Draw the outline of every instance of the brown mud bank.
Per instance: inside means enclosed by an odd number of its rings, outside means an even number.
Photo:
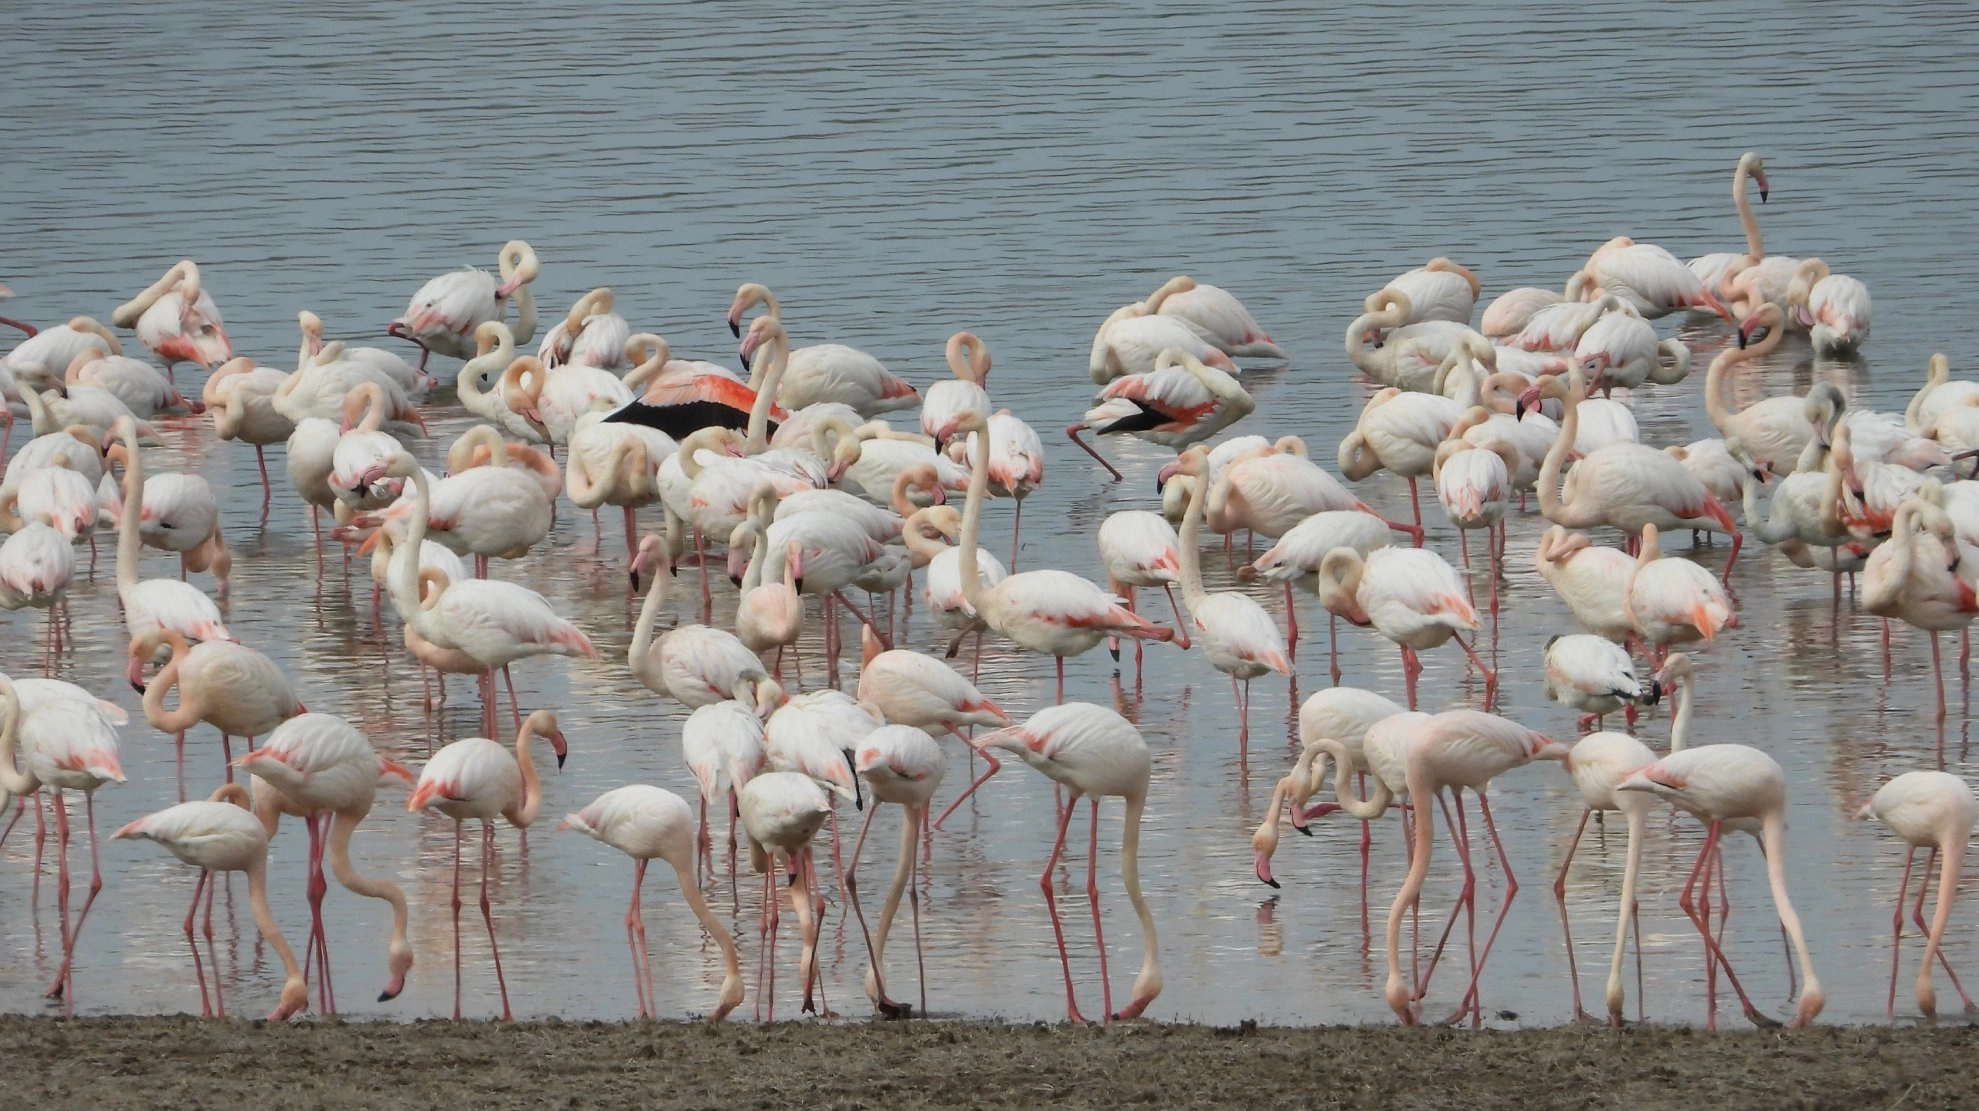
[[[811,1026],[566,1023],[308,1023],[284,1026],[157,1017],[63,1020],[0,1016],[0,1107],[180,1108],[189,1107],[720,1107],[724,1108],[984,1106],[1511,1107],[1954,1107],[1978,1101],[1979,1032],[1972,1028],[1837,1027],[1716,1034],[1678,1028],[1558,1029],[1477,1033],[1380,1027],[1276,1028],[1140,1024],[1104,1031],[1047,1025],[955,1022]]]

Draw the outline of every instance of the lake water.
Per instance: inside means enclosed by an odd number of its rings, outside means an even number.
[[[10,313],[46,323],[108,311],[183,255],[197,258],[240,352],[286,367],[299,308],[319,312],[333,336],[375,336],[423,280],[524,237],[540,252],[546,318],[591,286],[612,285],[625,315],[691,357],[731,358],[722,312],[744,279],[776,288],[794,342],[850,342],[922,386],[943,376],[943,340],[968,327],[994,347],[993,395],[1044,432],[1051,460],[1027,518],[1023,564],[1098,574],[1091,534],[1107,511],[1150,506],[1159,448],[1113,444],[1127,481],[1107,484],[1056,431],[1085,408],[1091,332],[1109,311],[1181,271],[1235,290],[1295,358],[1290,369],[1251,376],[1261,407],[1238,431],[1303,435],[1328,457],[1368,392],[1340,355],[1341,332],[1364,294],[1434,254],[1460,258],[1487,286],[1557,285],[1595,245],[1624,232],[1688,256],[1741,243],[1726,184],[1741,150],[1765,154],[1773,196],[1759,213],[1771,250],[1824,257],[1877,294],[1876,332],[1860,362],[1818,364],[1797,340],[1739,382],[1750,397],[1840,379],[1875,407],[1900,409],[1935,350],[1970,368],[1971,267],[1978,19],[1967,4],[1370,5],[1220,4],[665,6],[271,3],[227,10],[170,1],[22,9],[0,49],[11,92],[0,121]],[[1356,829],[1331,822],[1280,850],[1278,894],[1251,878],[1248,835],[1288,757],[1296,701],[1283,680],[1256,684],[1249,779],[1238,770],[1229,684],[1199,656],[1156,647],[1120,696],[1155,754],[1142,864],[1167,978],[1155,1019],[1381,1021],[1382,950],[1362,951]],[[1763,746],[1785,765],[1792,789],[1790,872],[1836,1021],[1880,1021],[1899,844],[1852,813],[1886,776],[1935,763],[1969,773],[1965,704],[1939,734],[1929,715],[1928,644],[1900,629],[1894,683],[1883,684],[1874,621],[1848,608],[1832,623],[1826,579],[1754,550],[1735,578],[1743,625],[1701,655],[1699,734]],[[169,430],[150,467],[197,469],[221,488],[236,565],[230,627],[286,667],[311,709],[346,714],[403,763],[479,727],[463,684],[445,714],[426,715],[392,622],[373,624],[364,572],[318,574],[306,513],[285,487],[262,521],[252,456],[197,421]],[[1038,884],[1054,814],[1048,783],[1013,766],[935,838],[924,903],[929,1001],[937,1014],[1059,1018],[1063,993]],[[546,786],[551,818],[628,781],[692,791],[678,754],[682,708],[645,693],[622,663],[632,618],[615,521],[593,555],[590,522],[565,508],[551,543],[497,573],[539,589],[598,640],[604,659],[519,664],[523,704],[559,710],[572,756]],[[612,850],[544,825],[522,850],[503,832],[496,911],[516,1013],[614,1019],[632,1014],[622,923],[630,866]],[[373,1004],[388,918],[334,885],[327,902],[342,1006],[355,1015],[417,1018],[449,1010],[448,824],[408,813],[389,789],[355,841],[359,867],[407,886],[418,965],[398,1002]],[[83,1013],[189,1010],[196,1001],[179,924],[194,875],[153,846],[104,847],[107,884],[82,940],[75,1005]],[[1579,807],[1557,766],[1507,774],[1493,794],[1522,889],[1489,968],[1485,1005],[1531,1024],[1569,1015],[1551,886]],[[1702,1017],[1702,959],[1674,897],[1698,839],[1691,823],[1655,820],[1642,911],[1649,1017],[1686,1023]],[[1540,649],[1570,619],[1530,566],[1538,516],[1513,524],[1500,648],[1504,713],[1563,737],[1574,715],[1542,698]],[[0,855],[0,1007],[35,1012],[60,950],[49,886],[30,904],[31,839],[18,830]],[[661,872],[647,895],[661,1011],[706,1011],[719,963]],[[56,672],[134,711],[109,561],[72,597],[76,647]],[[1733,956],[1763,1006],[1782,1014],[1787,989],[1756,852],[1732,846]],[[1568,889],[1589,992],[1598,998],[1623,852],[1614,835],[1583,845]],[[129,783],[100,792],[100,831],[178,800],[171,743],[139,721],[123,734]],[[219,940],[230,1006],[251,1014],[272,1006],[280,968],[256,941],[237,880]],[[1727,332],[1697,330],[1698,377],[1635,399],[1646,439],[1660,445],[1704,435],[1700,370]],[[1103,824],[1102,886],[1117,997],[1125,999],[1139,945],[1118,876],[1116,803]],[[992,646],[983,687],[1024,716],[1051,701],[1049,662]],[[865,955],[834,894],[823,945],[829,998],[856,1017]],[[291,821],[272,850],[277,911],[293,943],[303,938],[302,835]],[[1062,901],[1088,1015],[1099,1008],[1079,849]],[[1387,642],[1347,632],[1346,681],[1400,696],[1400,665]],[[754,978],[757,887],[709,889]],[[1428,654],[1424,707],[1478,703],[1454,650]],[[1113,663],[1098,651],[1069,664],[1067,697],[1111,702]],[[1306,599],[1298,698],[1327,682],[1319,608]],[[1375,929],[1403,869],[1391,822],[1375,835]],[[39,615],[20,612],[1,660],[17,676],[39,667]],[[468,910],[470,1011],[495,1010],[487,950]],[[188,743],[189,790],[204,794],[220,768],[215,735],[202,727]],[[886,814],[866,856],[875,904],[896,843]],[[466,421],[448,394],[436,399],[430,459]],[[1454,889],[1447,841],[1424,909],[1439,918]],[[786,931],[778,1013],[795,1013],[794,945]],[[906,931],[892,945],[895,994],[913,996]],[[1970,915],[1956,914],[1947,949],[1955,966],[1972,955]],[[906,643],[937,652],[943,638],[916,609]],[[1406,491],[1385,475],[1362,492],[1393,511]],[[991,508],[986,546],[1006,544],[1009,507]],[[1454,556],[1454,533],[1439,521],[1430,543]],[[1503,877],[1486,871],[1484,908],[1496,906]],[[954,744],[946,803],[967,767]],[[1459,990],[1440,976],[1431,1010]],[[1641,728],[1660,746],[1667,714]]]

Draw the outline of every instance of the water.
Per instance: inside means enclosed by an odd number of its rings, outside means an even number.
[[[1962,326],[1978,309],[1963,248],[1977,229],[1965,165],[1979,128],[1967,67],[1978,25],[1963,4],[1828,7],[1719,0],[1672,5],[1348,5],[1317,19],[1300,5],[1031,4],[948,11],[862,3],[793,10],[674,4],[664,14],[575,5],[270,4],[220,17],[184,3],[100,4],[88,20],[49,7],[17,12],[0,58],[14,79],[1,127],[11,313],[46,322],[108,311],[182,255],[198,258],[240,352],[286,366],[298,308],[317,310],[334,336],[375,335],[424,278],[528,238],[543,256],[546,316],[595,284],[617,289],[621,311],[692,357],[730,357],[721,314],[737,282],[757,279],[780,292],[794,341],[863,345],[921,386],[941,376],[944,337],[969,327],[995,348],[995,398],[1046,432],[1050,470],[1030,509],[1023,562],[1097,573],[1090,534],[1106,511],[1149,504],[1158,449],[1113,444],[1128,480],[1108,485],[1053,431],[1083,410],[1091,329],[1113,308],[1183,270],[1235,290],[1296,358],[1290,370],[1253,376],[1262,410],[1240,429],[1337,443],[1366,393],[1339,355],[1340,333],[1364,293],[1436,253],[1473,265],[1488,288],[1557,283],[1598,242],[1625,232],[1688,256],[1741,242],[1725,185],[1741,150],[1763,152],[1774,189],[1760,216],[1771,250],[1824,257],[1877,293],[1877,331],[1860,363],[1817,363],[1795,343],[1739,383],[1750,396],[1843,379],[1878,408],[1900,408],[1934,349],[1969,367]],[[1160,1019],[1381,1020],[1382,952],[1362,953],[1355,830],[1332,823],[1280,850],[1278,896],[1250,878],[1248,833],[1284,764],[1295,704],[1282,681],[1257,683],[1249,780],[1238,773],[1228,684],[1200,658],[1157,647],[1123,694],[1156,759],[1143,856],[1167,980]],[[1744,625],[1703,654],[1698,732],[1774,752],[1792,782],[1792,879],[1836,1021],[1879,1019],[1899,851],[1892,836],[1848,819],[1882,778],[1935,761],[1968,772],[1965,705],[1940,734],[1930,719],[1926,642],[1900,631],[1894,684],[1882,684],[1873,621],[1849,611],[1831,624],[1826,580],[1756,551],[1736,577]],[[200,469],[222,490],[237,563],[230,626],[289,670],[310,708],[347,715],[402,762],[477,728],[462,684],[444,715],[425,715],[393,629],[373,625],[363,572],[317,576],[306,516],[286,488],[262,522],[252,458],[196,423],[169,431],[151,466]],[[938,1013],[1055,1018],[1063,996],[1037,880],[1050,841],[1051,793],[1039,776],[1012,767],[936,840],[924,905],[930,1002]],[[551,544],[499,573],[541,590],[599,641],[603,660],[519,665],[524,704],[559,709],[573,755],[546,788],[553,818],[626,781],[692,790],[677,754],[681,710],[639,689],[622,664],[631,621],[615,527],[589,555],[590,523],[566,510]],[[608,848],[542,826],[523,852],[505,831],[494,899],[517,1013],[617,1018],[632,1013],[621,924],[630,866]],[[449,1009],[448,827],[404,812],[389,790],[354,842],[359,867],[407,886],[418,964],[400,1001],[372,1004],[388,920],[338,887],[327,900],[342,1007],[353,1014],[416,1018]],[[194,1005],[180,922],[193,875],[153,846],[105,845],[107,885],[85,931],[76,985],[80,1012],[173,1011]],[[1549,888],[1579,809],[1557,767],[1507,774],[1494,794],[1521,890],[1489,969],[1485,1004],[1536,1024],[1568,1017]],[[1673,895],[1697,841],[1690,823],[1654,821],[1642,918],[1651,1018],[1697,1020],[1703,963]],[[1539,646],[1570,621],[1529,565],[1537,517],[1513,525],[1501,644],[1506,714],[1564,736],[1573,715],[1541,697]],[[17,831],[0,858],[0,1007],[32,1012],[60,954],[49,890],[29,905],[30,840]],[[661,1007],[669,1015],[706,1011],[719,965],[661,871],[646,899]],[[108,561],[73,601],[77,648],[57,673],[130,708]],[[1736,845],[1732,955],[1764,1006],[1783,1011],[1786,988],[1755,852]],[[1621,861],[1620,837],[1584,843],[1568,890],[1589,991],[1598,996]],[[129,783],[100,792],[101,831],[177,800],[170,743],[140,723],[124,733]],[[219,936],[229,1002],[246,1014],[273,1004],[279,968],[256,942],[238,882]],[[1116,990],[1123,998],[1138,956],[1133,920],[1118,886],[1118,810],[1107,807],[1100,874]],[[1705,434],[1697,381],[1636,399],[1646,437],[1661,445]],[[983,686],[1021,714],[1050,700],[1049,664],[992,648]],[[833,896],[824,949],[830,999],[858,1016],[863,952]],[[293,942],[303,937],[301,835],[291,822],[272,850],[277,911]],[[1099,1007],[1079,854],[1062,901],[1087,1014]],[[1346,681],[1399,694],[1399,665],[1387,644],[1350,633]],[[1445,650],[1428,657],[1424,706],[1475,705],[1482,689]],[[756,890],[709,889],[754,978]],[[470,896],[465,937],[471,1012],[493,1010],[493,987]],[[1375,834],[1375,927],[1403,868],[1393,824]],[[1113,664],[1097,652],[1068,667],[1068,697],[1109,701]],[[203,793],[219,770],[214,736],[191,738],[189,788]],[[20,612],[4,664],[32,672],[42,633]],[[865,866],[875,901],[896,841],[884,814]],[[1326,682],[1322,643],[1305,640],[1298,697]],[[1427,903],[1439,916],[1453,889],[1446,841]],[[913,995],[904,928],[892,951],[896,995]],[[786,939],[779,1011],[794,1012],[794,949]],[[1365,492],[1392,511],[1403,489],[1385,475]],[[917,613],[907,642],[934,651],[941,640]],[[1972,953],[1962,914],[1948,940],[1955,965]],[[1007,505],[991,509],[988,547],[1007,542]],[[1725,333],[1695,333],[1700,370]],[[463,414],[442,402],[435,428],[457,432]],[[1487,911],[1503,891],[1496,869],[1484,873]],[[955,752],[945,801],[968,767]]]

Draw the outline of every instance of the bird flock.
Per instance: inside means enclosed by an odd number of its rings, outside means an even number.
[[[520,706],[509,668],[535,656],[598,657],[591,635],[496,566],[543,546],[561,511],[621,511],[629,589],[644,593],[625,664],[639,684],[690,709],[678,741],[698,798],[636,783],[603,793],[560,821],[634,861],[626,930],[639,1016],[659,1016],[640,894],[649,861],[666,861],[726,966],[710,1016],[719,1021],[750,997],[736,941],[710,913],[702,887],[723,865],[714,832],[726,817],[731,882],[742,844],[762,887],[754,995],[758,1018],[773,1019],[783,901],[797,922],[802,1009],[825,1014],[818,937],[829,903],[814,851],[827,838],[833,881],[866,940],[865,991],[880,1015],[927,1012],[925,975],[907,1004],[883,957],[904,894],[920,960],[921,866],[947,816],[1014,757],[1054,783],[1057,819],[1041,878],[1072,1021],[1083,1021],[1054,883],[1082,800],[1103,1022],[1139,1017],[1162,991],[1155,916],[1140,886],[1138,844],[1150,790],[1150,752],[1137,726],[1110,706],[1066,699],[1064,660],[1103,646],[1137,673],[1147,652],[1186,651],[1229,678],[1240,768],[1250,766],[1250,684],[1296,673],[1302,593],[1326,613],[1332,683],[1300,706],[1294,756],[1252,841],[1258,878],[1269,885],[1280,832],[1337,812],[1360,820],[1364,910],[1372,821],[1396,810],[1409,863],[1385,919],[1386,1003],[1413,1024],[1460,917],[1471,923],[1468,975],[1446,1021],[1482,1023],[1487,961],[1517,888],[1488,787],[1534,760],[1562,763],[1589,817],[1620,814],[1629,842],[1605,993],[1606,1019],[1620,1025],[1644,823],[1667,802],[1706,826],[1678,902],[1699,934],[1712,1025],[1720,972],[1753,1022],[1775,1025],[1742,986],[1721,945],[1730,900],[1720,858],[1727,833],[1759,843],[1798,998],[1789,1025],[1815,1019],[1825,996],[1787,887],[1786,776],[1771,755],[1743,744],[1687,742],[1711,642],[1736,632],[1740,548],[1754,538],[1832,579],[1889,630],[1892,618],[1930,635],[1941,721],[1946,713],[1938,633],[1967,630],[1979,609],[1967,556],[1979,546],[1979,485],[1959,474],[1979,446],[1979,382],[1955,380],[1941,355],[1904,414],[1859,409],[1835,386],[1738,403],[1740,370],[1785,343],[1847,358],[1870,334],[1868,290],[1820,259],[1766,254],[1748,194],[1770,188],[1760,158],[1745,154],[1732,177],[1745,248],[1689,261],[1624,235],[1597,246],[1560,289],[1508,289],[1477,312],[1483,284],[1467,267],[1439,257],[1372,292],[1345,328],[1345,372],[1378,386],[1327,469],[1291,426],[1223,437],[1242,421],[1264,424],[1239,366],[1292,361],[1231,292],[1180,275],[1104,319],[1090,345],[1091,406],[1065,433],[1116,481],[1100,438],[1127,435],[1173,450],[1155,508],[1120,508],[1096,529],[1097,561],[1070,570],[1019,566],[1023,501],[1046,481],[1039,433],[993,400],[990,344],[963,331],[945,345],[952,377],[918,390],[868,353],[835,343],[793,346],[775,293],[745,282],[725,312],[742,368],[675,357],[665,337],[632,330],[608,288],[590,290],[536,339],[538,256],[520,240],[501,248],[496,273],[466,268],[427,281],[385,329],[401,350],[327,339],[323,320],[301,310],[298,364],[287,373],[236,354],[198,265],[186,260],[111,314],[35,329],[0,360],[10,455],[0,489],[0,606],[45,611],[44,675],[74,649],[66,595],[92,588],[99,530],[114,530],[116,592],[145,723],[177,740],[180,802],[110,833],[155,842],[199,871],[184,924],[204,1014],[225,1015],[211,925],[218,873],[245,872],[254,920],[286,970],[275,1018],[336,1007],[322,910],[328,879],[393,910],[381,1002],[400,994],[413,961],[404,891],[354,870],[348,845],[384,786],[453,825],[454,1018],[462,1014],[461,870],[469,821],[479,821],[479,895],[502,1017],[512,1015],[488,887],[500,824],[526,831],[544,812],[544,748],[560,768],[573,749],[550,709]],[[439,746],[416,771],[388,759],[347,719],[307,709],[289,675],[225,624],[231,567],[219,495],[202,476],[148,468],[159,426],[201,419],[256,452],[265,518],[273,488],[264,449],[275,445],[320,544],[364,556],[433,708],[451,674],[476,677],[482,734]],[[93,793],[124,780],[118,749],[129,715],[101,694],[53,678],[0,677],[0,788],[36,811],[38,897],[43,826],[52,827],[63,961],[46,994],[70,1001],[90,910],[105,886]],[[1925,769],[1896,776],[1861,807],[1908,844],[1895,943],[1917,850],[1929,850],[1912,917],[1928,937],[1915,997],[1925,1015],[1976,802],[1956,776]],[[1703,408],[1720,437],[1659,447],[1641,443],[1631,397],[1687,388],[1692,352],[1652,322],[1679,312],[1719,317],[1735,336],[1703,373]],[[1505,561],[1530,559],[1579,625],[1547,640],[1543,658],[1502,671],[1495,645]],[[1098,899],[1099,807],[1116,796],[1126,808],[1119,868],[1142,935],[1143,962],[1123,1005],[1115,1008]],[[986,636],[1055,660],[1055,699],[1020,721],[977,689]],[[266,854],[284,814],[305,823],[310,931],[298,960],[270,910]],[[1340,620],[1399,648],[1404,689],[1384,693],[1340,685]],[[1536,662],[1548,697],[1580,712],[1582,736],[1557,740],[1494,712],[1502,679],[1532,682]],[[875,924],[858,901],[857,864],[881,803],[902,810],[897,866]],[[1432,713],[1418,709],[1419,654],[1450,645],[1479,673],[1481,701]],[[441,383],[433,357],[455,361],[453,396],[477,421],[447,448],[443,475],[413,458]],[[1415,928],[1442,815],[1462,876],[1428,959]],[[1476,851],[1487,843],[1508,888],[1479,944]],[[942,633],[947,658],[895,647],[910,595]],[[1684,532],[1730,540],[1722,577],[1665,548]],[[1605,724],[1668,700],[1667,748]],[[1456,560],[1425,546],[1423,479],[1459,540]],[[991,498],[1014,503],[1007,563],[989,550],[982,517]],[[1352,488],[1385,470],[1407,481],[1409,505],[1374,506]],[[1237,589],[1205,586],[1206,528],[1220,536]],[[952,752],[984,767],[931,817]],[[90,880],[71,882],[72,826],[87,832]],[[222,763],[185,748],[188,732],[219,733]],[[734,588],[733,629],[713,624],[714,593]],[[849,846],[837,820],[847,801],[866,818]],[[1576,1017],[1584,1017],[1570,925],[1565,938]],[[195,400],[175,384],[190,366],[207,375]],[[1927,926],[1922,907],[1936,865],[1940,896]],[[175,572],[146,561],[147,549],[176,554]],[[1554,888],[1563,910],[1572,846]]]

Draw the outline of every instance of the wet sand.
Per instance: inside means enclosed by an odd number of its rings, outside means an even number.
[[[1943,1107],[1969,1105],[1979,1064],[1979,1031],[1969,1028],[1816,1027],[1810,1030],[1707,1033],[1682,1028],[1558,1029],[1478,1033],[1374,1027],[1276,1028],[1140,1024],[1110,1030],[973,1022],[831,1025],[529,1023],[329,1023],[285,1025],[148,1017],[65,1020],[0,1017],[0,1106],[182,1107],[581,1106],[728,1107],[1104,1106],[1139,1103],[1175,1106],[1530,1107],[1534,1106]]]

